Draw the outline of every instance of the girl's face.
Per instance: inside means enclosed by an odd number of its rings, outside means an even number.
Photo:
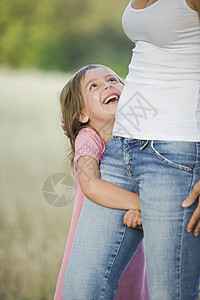
[[[94,128],[98,128],[103,125],[109,120],[114,119],[117,106],[121,93],[123,89],[123,84],[119,80],[117,76],[109,69],[105,67],[99,67],[94,69],[88,70],[83,79],[81,83],[81,88],[85,106],[80,117],[80,121],[84,123],[88,121]]]

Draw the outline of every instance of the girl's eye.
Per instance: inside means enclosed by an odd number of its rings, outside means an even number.
[[[109,82],[117,82],[117,79],[113,77],[111,77],[110,79],[109,77]]]
[[[94,83],[90,85],[90,90],[96,87],[98,86],[96,85],[98,84]]]

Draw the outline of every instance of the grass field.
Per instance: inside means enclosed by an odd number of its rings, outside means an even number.
[[[60,90],[68,78],[65,74],[20,71],[0,69],[0,201],[0,258],[1,262],[0,273],[0,300],[53,299],[54,291],[69,228],[73,206],[73,202],[63,207],[55,207],[47,202],[44,198],[42,192],[44,181],[52,174],[63,172],[69,172],[69,163],[64,160],[68,146],[67,140],[61,130],[59,117],[60,113],[58,99]]]

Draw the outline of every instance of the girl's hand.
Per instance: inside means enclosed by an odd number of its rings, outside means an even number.
[[[198,236],[200,232],[200,194],[200,179],[194,186],[191,193],[190,194],[183,202],[182,205],[182,207],[186,208],[190,206],[196,201],[196,200],[198,196],[198,203],[197,207],[194,212],[187,226],[187,231],[190,232],[191,232],[194,227],[194,236]]]
[[[123,218],[124,224],[128,227],[132,227],[137,229],[141,229],[142,231],[143,227],[142,229],[142,224],[141,211],[137,210],[129,209],[131,210],[128,210],[125,214]]]
[[[67,133],[64,121],[63,117],[61,115],[61,126],[65,135],[67,136]]]

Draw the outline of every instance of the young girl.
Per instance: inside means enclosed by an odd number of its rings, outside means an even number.
[[[76,229],[85,196],[100,205],[116,209],[129,210],[124,217],[124,223],[128,226],[134,226],[141,225],[139,196],[131,192],[120,187],[120,178],[117,186],[101,179],[99,171],[99,164],[103,156],[105,145],[111,137],[117,105],[123,88],[123,82],[114,72],[105,66],[97,65],[90,65],[79,70],[65,86],[62,91],[60,97],[61,108],[67,135],[70,140],[72,150],[71,155],[74,170],[76,194],[74,210],[66,248],[58,280],[54,299],[59,300],[63,299],[63,284],[64,276],[68,263]],[[143,242],[124,273],[119,284],[115,298],[121,300],[126,299],[145,300],[149,300],[147,277],[145,263]],[[66,274],[65,279],[66,281],[70,274]],[[82,295],[82,300],[88,299]],[[138,210],[134,214],[132,209]],[[90,267],[88,262],[87,268]]]

